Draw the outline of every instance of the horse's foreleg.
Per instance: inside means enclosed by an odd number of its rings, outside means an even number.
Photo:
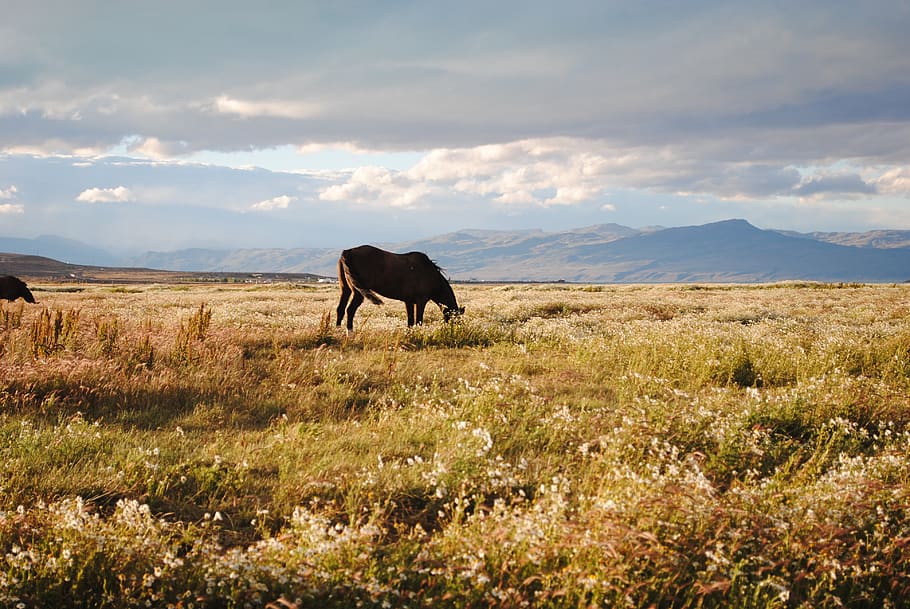
[[[407,323],[408,327],[412,327],[415,322],[415,303],[410,302],[406,301],[405,304],[407,315]]]
[[[418,325],[422,325],[424,316],[425,309],[427,302],[425,301],[421,301],[415,304],[416,314],[416,322]]]
[[[350,303],[347,308],[347,330],[352,333],[353,329],[353,319],[358,308],[362,303],[364,299],[363,295],[360,292],[354,291]]]
[[[337,308],[336,326],[340,326],[345,312],[345,308],[351,295],[351,289],[346,285],[342,285],[340,299]]]

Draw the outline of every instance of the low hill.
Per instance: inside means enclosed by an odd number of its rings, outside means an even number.
[[[39,256],[0,252],[0,275],[14,275],[29,281],[100,283],[190,283],[207,282],[216,283],[239,282],[261,283],[266,282],[318,282],[325,278],[309,273],[200,272],[158,270],[154,269],[133,267],[103,267],[87,265],[74,265]]]

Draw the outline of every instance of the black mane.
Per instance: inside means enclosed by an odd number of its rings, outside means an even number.
[[[444,273],[444,268],[440,266],[425,253],[418,251],[413,251],[406,254],[412,256],[419,256],[429,265],[434,268],[441,273]]]

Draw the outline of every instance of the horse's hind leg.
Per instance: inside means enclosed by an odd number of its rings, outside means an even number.
[[[352,291],[346,284],[342,284],[340,299],[337,308],[336,326],[340,326],[343,318],[348,301],[351,295]]]
[[[406,301],[405,304],[407,315],[407,326],[412,327],[415,322],[415,313],[416,307],[415,303]]]
[[[354,291],[350,303],[347,308],[347,322],[346,327],[349,332],[353,332],[353,319],[358,308],[364,300],[364,296],[358,291]]]

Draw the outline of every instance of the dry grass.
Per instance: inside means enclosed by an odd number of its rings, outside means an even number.
[[[78,292],[37,284],[38,306],[0,304],[0,606],[346,607],[365,606],[899,607],[910,592],[910,428],[910,288],[903,286],[822,285],[724,286],[455,286],[467,314],[461,322],[445,326],[435,308],[422,328],[407,330],[399,303],[362,307],[353,336],[333,327],[336,293],[331,287],[265,286],[86,286]]]

